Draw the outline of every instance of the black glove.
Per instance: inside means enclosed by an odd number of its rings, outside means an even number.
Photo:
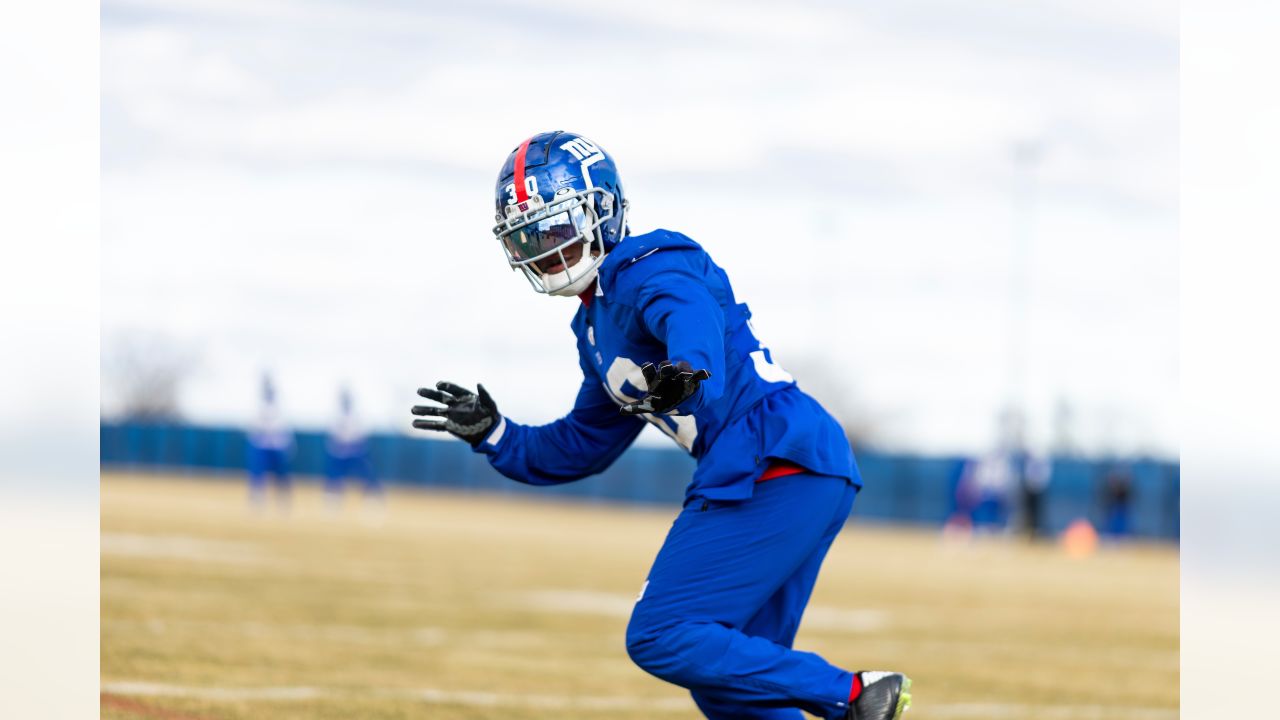
[[[494,402],[482,385],[478,385],[478,395],[455,384],[443,381],[436,384],[436,389],[421,388],[417,391],[420,396],[437,402],[444,403],[445,407],[417,405],[412,408],[412,414],[420,416],[437,416],[444,419],[422,419],[413,421],[413,428],[432,430],[445,430],[475,447],[501,418]]]
[[[641,368],[647,387],[647,394],[637,402],[629,403],[622,406],[619,410],[626,415],[634,415],[644,413],[666,414],[695,393],[700,383],[710,377],[710,372],[704,369],[695,371],[688,362],[683,361],[673,364],[668,360],[663,360],[656,366],[652,363],[647,363]]]

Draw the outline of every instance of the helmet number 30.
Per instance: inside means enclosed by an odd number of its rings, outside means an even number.
[[[525,188],[528,195],[533,196],[539,194],[536,176],[529,175],[524,178]],[[511,183],[504,188],[508,196],[508,204],[515,204],[517,200],[515,188],[515,184]]]

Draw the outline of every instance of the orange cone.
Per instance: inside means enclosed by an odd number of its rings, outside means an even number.
[[[1098,534],[1089,521],[1083,518],[1078,518],[1069,525],[1063,532],[1060,538],[1061,546],[1068,556],[1074,558],[1083,558],[1092,555],[1098,547]]]

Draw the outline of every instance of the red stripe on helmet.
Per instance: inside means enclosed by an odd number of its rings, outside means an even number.
[[[528,200],[528,196],[525,183],[525,163],[527,150],[532,137],[524,141],[517,150],[514,165],[513,182],[515,186],[515,190],[517,202],[524,202]]]

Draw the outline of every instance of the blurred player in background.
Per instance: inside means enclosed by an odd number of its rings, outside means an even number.
[[[1128,464],[1123,462],[1113,462],[1104,473],[1102,485],[1103,528],[1106,535],[1112,539],[1123,538],[1129,534],[1133,483],[1132,471]]]
[[[910,701],[910,681],[900,673],[849,671],[791,646],[826,552],[845,522],[862,482],[842,427],[779,366],[751,329],[747,306],[737,302],[726,275],[692,239],[664,229],[631,236],[626,222],[628,206],[613,160],[599,146],[576,134],[550,131],[528,139],[509,155],[498,177],[495,232],[511,266],[521,271],[537,292],[581,300],[573,324],[583,380],[573,409],[558,422],[527,427],[502,416],[483,385],[475,393],[446,381],[418,393],[442,405],[414,406],[415,428],[448,431],[468,442],[506,476],[538,486],[565,483],[604,471],[632,442],[649,421],[698,459],[685,502],[641,590],[627,630],[627,651],[640,668],[687,689],[707,718],[797,720],[803,710],[827,719],[888,720],[899,718]]]
[[[964,481],[972,488],[967,491],[974,500],[971,517],[972,527],[975,531],[995,533],[1004,531],[1007,527],[1010,491],[1012,486],[1014,472],[1009,454],[1002,449],[996,449],[973,461],[967,470]]]
[[[267,475],[271,475],[276,491],[277,504],[283,509],[288,510],[291,491],[289,473],[289,455],[293,447],[293,433],[285,423],[277,405],[275,388],[269,375],[263,375],[261,389],[261,404],[257,418],[248,435],[249,455],[249,486],[251,503],[258,508],[264,507],[266,500]]]
[[[339,413],[335,422],[330,428],[325,441],[326,463],[326,477],[325,488],[327,500],[331,508],[336,510],[341,505],[345,479],[351,477],[361,479],[366,499],[381,503],[383,497],[381,486],[376,480],[369,454],[368,436],[355,415],[352,397],[348,389],[342,389],[339,398]]]
[[[1018,471],[1018,484],[1021,498],[1022,526],[1028,538],[1034,540],[1042,536],[1044,529],[1044,501],[1052,475],[1052,461],[1047,457],[1021,448],[1015,455],[1015,467]]]

